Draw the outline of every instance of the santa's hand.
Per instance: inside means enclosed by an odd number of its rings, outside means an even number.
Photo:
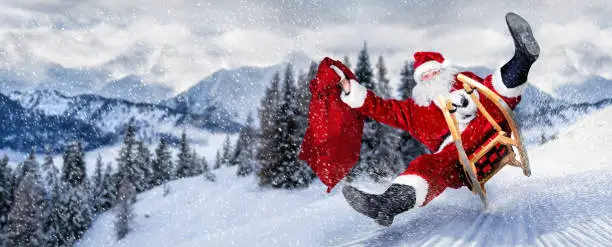
[[[466,123],[472,120],[476,116],[477,108],[476,104],[472,100],[468,94],[463,90],[457,90],[450,93],[450,99],[452,104],[455,108],[455,115],[460,123]]]
[[[460,91],[456,91],[452,93],[451,92],[450,98],[453,106],[459,108],[466,108],[469,103],[468,99],[464,94],[460,93],[454,93],[457,92],[462,92]]]
[[[351,89],[349,80],[346,79],[346,77],[342,71],[342,70],[337,67],[331,64],[330,69],[331,67],[334,71],[340,78],[339,84],[343,90],[346,95],[350,94],[350,89]]]

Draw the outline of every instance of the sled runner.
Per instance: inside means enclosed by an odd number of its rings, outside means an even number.
[[[518,167],[522,169],[525,176],[530,176],[531,172],[527,155],[521,136],[520,130],[515,122],[513,111],[499,95],[480,83],[460,73],[457,79],[463,83],[464,90],[468,93],[477,106],[479,112],[486,118],[493,128],[491,132],[487,133],[487,137],[480,147],[468,155],[463,146],[457,120],[454,114],[456,108],[452,104],[450,99],[446,99],[440,95],[437,99],[444,115],[458,152],[459,160],[467,178],[468,185],[472,192],[478,195],[483,203],[485,208],[487,208],[486,190],[484,186],[487,181],[491,179],[494,175],[506,165],[510,165]],[[500,110],[504,117],[503,121],[497,122],[479,101],[473,90],[475,90],[492,102]]]

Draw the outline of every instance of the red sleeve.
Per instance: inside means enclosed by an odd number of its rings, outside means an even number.
[[[354,109],[366,116],[378,122],[407,131],[411,128],[410,124],[411,110],[414,106],[413,102],[409,100],[400,101],[395,99],[384,99],[374,94],[372,91],[368,90],[366,98],[362,106]]]

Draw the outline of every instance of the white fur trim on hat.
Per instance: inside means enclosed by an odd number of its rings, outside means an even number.
[[[520,96],[524,91],[527,86],[527,83],[523,83],[523,84],[513,88],[508,88],[503,82],[503,80],[501,76],[501,70],[497,69],[494,73],[492,77],[492,85],[496,92],[501,95],[505,97],[512,98]]]
[[[426,62],[415,68],[413,75],[414,78],[416,82],[420,82],[421,80],[421,75],[425,72],[432,69],[441,69],[450,67],[450,62],[447,58],[441,63],[437,62],[439,61],[434,60]]]
[[[367,89],[356,81],[352,79],[350,79],[350,92],[347,96],[343,91],[340,96],[341,100],[352,108],[357,108],[362,107],[364,103],[367,95]]]
[[[396,184],[400,184],[412,186],[415,190],[416,196],[416,201],[415,206],[418,207],[422,206],[425,201],[428,191],[429,186],[426,180],[420,176],[410,174],[412,175],[401,175],[394,179],[392,183]]]

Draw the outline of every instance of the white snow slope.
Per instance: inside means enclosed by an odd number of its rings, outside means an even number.
[[[258,189],[253,178],[236,178],[234,168],[225,168],[215,172],[220,179],[215,183],[206,182],[200,177],[176,181],[171,184],[172,193],[163,198],[160,187],[139,195],[135,208],[136,215],[134,230],[124,239],[116,241],[113,229],[113,213],[106,213],[99,218],[77,246],[283,246],[517,246],[612,246],[612,149],[612,106],[581,120],[555,140],[529,150],[533,175],[525,178],[519,169],[510,167],[504,169],[487,184],[490,207],[486,212],[482,210],[480,200],[465,188],[448,190],[425,207],[412,210],[397,217],[393,225],[387,228],[379,226],[369,219],[353,211],[344,200],[339,186],[330,194],[325,194],[324,186],[318,180],[310,188],[293,192],[282,190]],[[385,188],[373,188],[379,192]]]

